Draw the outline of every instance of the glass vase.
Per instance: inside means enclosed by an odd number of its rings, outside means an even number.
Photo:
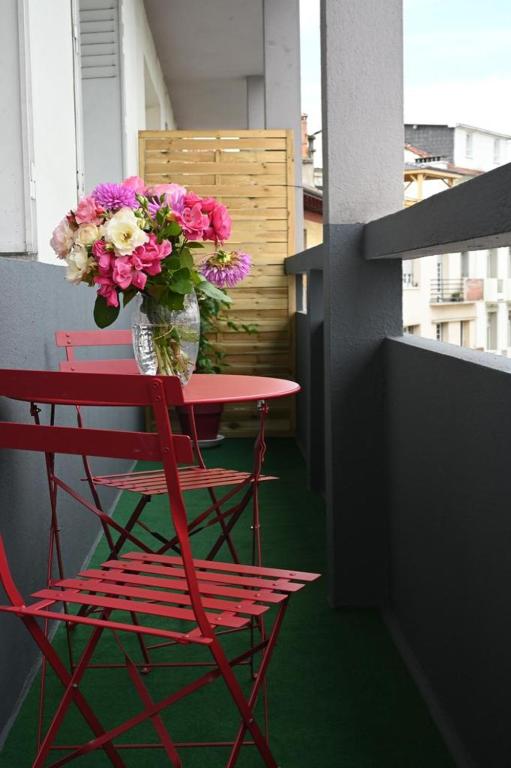
[[[200,318],[198,302],[194,292],[184,296],[184,306],[182,310],[171,310],[151,297],[141,294],[137,295],[133,301],[138,303],[132,321],[134,354],[140,373],[147,375],[169,375],[178,376],[182,384],[186,384],[194,370],[198,352],[200,329]]]

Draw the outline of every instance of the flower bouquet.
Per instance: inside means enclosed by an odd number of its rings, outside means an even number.
[[[196,294],[227,304],[231,298],[218,286],[235,284],[249,271],[250,258],[245,254],[221,249],[231,232],[231,220],[226,207],[213,198],[202,198],[178,184],[165,184],[148,187],[140,177],[130,177],[120,184],[99,184],[88,197],[81,198],[76,209],[69,212],[54,230],[51,245],[57,256],[67,262],[67,280],[76,284],[83,282],[98,289],[93,315],[97,325],[102,329],[114,322],[120,312],[121,298],[124,306],[138,296],[139,310],[134,326],[134,350],[141,373],[177,375],[185,382],[192,373],[199,342],[199,319]],[[198,252],[208,241],[214,244],[214,252],[201,257]]]

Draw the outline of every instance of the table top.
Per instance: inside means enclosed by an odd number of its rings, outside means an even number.
[[[297,383],[283,379],[261,376],[226,374],[193,374],[190,380],[183,388],[184,404],[191,405],[221,403],[248,402],[262,400],[270,400],[292,395],[300,391],[300,387]],[[61,361],[59,370],[73,372],[132,374],[141,375],[134,359],[121,359],[117,360],[102,360],[88,361],[84,360],[66,361]]]
[[[224,374],[193,374],[190,380],[183,388],[183,395],[186,404],[198,404],[243,402],[263,400],[270,400],[295,394],[301,389],[297,383],[288,380],[259,376]]]

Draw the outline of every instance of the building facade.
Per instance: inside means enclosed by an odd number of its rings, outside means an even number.
[[[445,161],[461,167],[485,171],[491,170],[511,160],[511,141],[510,136],[489,130],[459,123],[451,125],[405,124],[405,143],[426,151],[433,156],[441,156]]]
[[[403,262],[403,319],[405,331],[412,334],[453,344],[503,355],[511,354],[511,251],[507,247],[485,250],[447,254]],[[409,206],[458,184],[468,181],[482,172],[507,162],[509,158],[510,137],[463,125],[451,126],[420,126],[406,125],[405,138],[416,143],[408,143],[405,148],[405,205]],[[427,146],[422,142],[430,142],[432,146]]]

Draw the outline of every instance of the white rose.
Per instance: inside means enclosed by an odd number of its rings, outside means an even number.
[[[109,219],[104,226],[105,240],[113,245],[117,255],[122,256],[130,255],[139,246],[147,242],[148,236],[139,226],[138,221],[132,209],[126,207],[121,209]]]
[[[86,248],[80,244],[75,244],[70,254],[66,259],[67,264],[66,279],[71,282],[76,284],[82,281],[85,275],[90,272],[94,264],[94,260],[89,257]]]
[[[58,225],[53,232],[50,244],[53,249],[59,258],[64,258],[69,254],[74,242],[74,231],[65,217]]]
[[[80,225],[75,235],[75,242],[79,244],[84,246],[91,245],[99,238],[99,229],[96,225],[88,223]]]

